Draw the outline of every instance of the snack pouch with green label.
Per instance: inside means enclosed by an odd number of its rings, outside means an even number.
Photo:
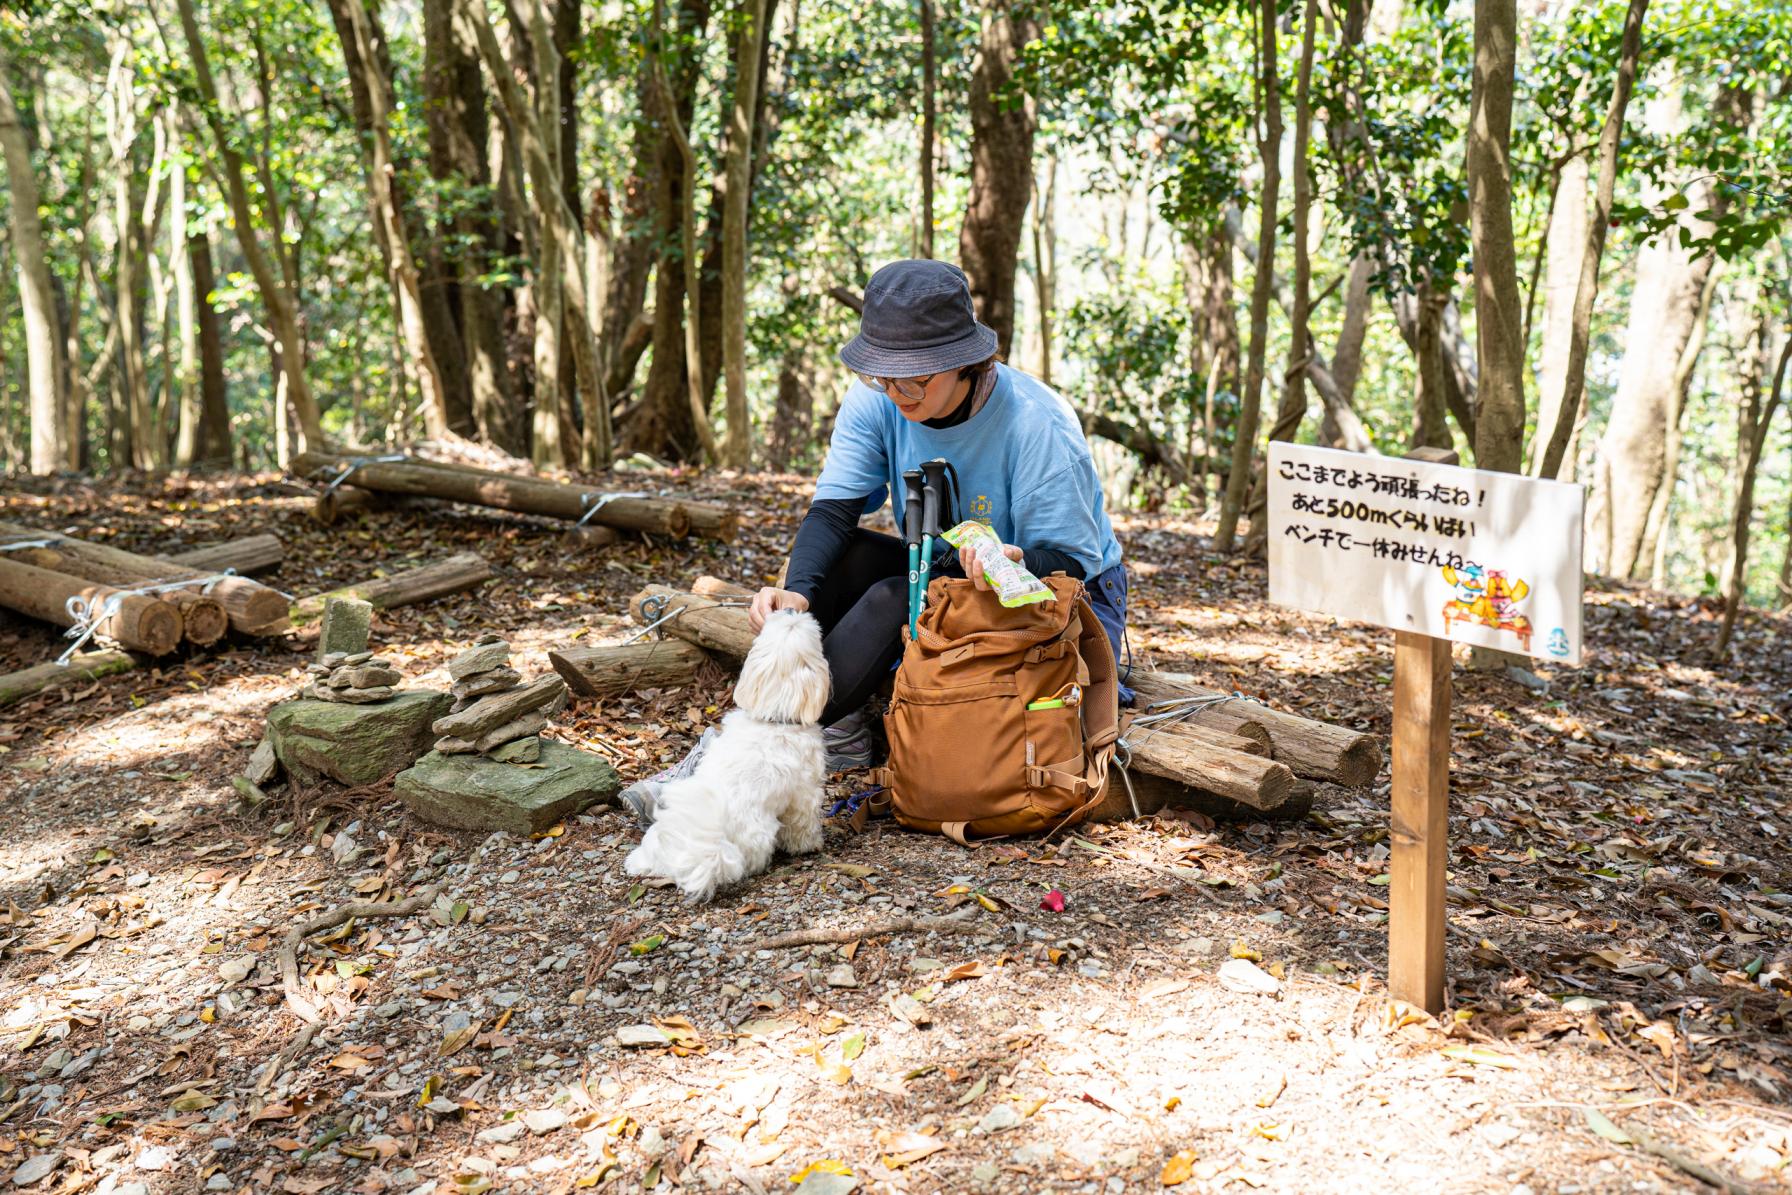
[[[996,593],[1002,606],[1010,608],[1054,599],[1053,591],[1021,564],[1008,558],[1003,551],[1000,539],[989,526],[974,520],[967,520],[942,533],[943,538],[955,548],[972,548],[988,582]]]

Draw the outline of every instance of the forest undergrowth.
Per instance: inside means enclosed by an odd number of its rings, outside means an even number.
[[[0,1173],[35,1191],[453,1192],[683,1189],[838,1191],[1236,1190],[1669,1191],[1719,1179],[1744,1190],[1783,1187],[1792,1153],[1789,809],[1792,618],[1746,611],[1729,661],[1710,657],[1720,604],[1598,584],[1588,591],[1585,668],[1541,668],[1547,690],[1458,667],[1454,716],[1448,1011],[1435,1019],[1386,1000],[1387,777],[1360,793],[1327,786],[1304,822],[1215,822],[1192,812],[967,850],[875,821],[699,907],[622,874],[635,826],[610,809],[573,817],[538,840],[443,831],[410,817],[383,783],[357,791],[283,789],[251,811],[232,790],[271,706],[298,689],[309,646],[299,634],[163,663],[0,709]],[[625,600],[647,582],[772,578],[810,488],[797,477],[719,475],[681,485],[744,512],[738,542],[572,546],[556,525],[470,513],[383,511],[325,530],[307,520],[305,491],[270,474],[205,481],[29,482],[0,501],[6,519],[162,550],[273,530],[287,545],[271,584],[301,595],[461,550],[484,554],[496,576],[482,591],[378,615],[374,643],[415,685],[441,682],[449,656],[489,630],[509,637],[524,675],[546,671],[548,649],[630,634]],[[1134,654],[1310,715],[1387,733],[1392,635],[1268,606],[1262,566],[1213,554],[1207,524],[1167,514],[1118,519],[1134,580]],[[694,689],[576,702],[554,731],[637,777],[680,755],[727,707],[727,677]],[[312,1033],[284,1005],[278,956],[291,925],[348,902],[399,899],[441,886],[417,916],[355,919],[296,957],[325,1019]],[[0,671],[38,664],[62,651],[56,631],[0,613]],[[1216,971],[1237,956],[1275,976],[1272,993],[1232,991]],[[948,914],[948,931],[876,934],[864,929]],[[838,940],[766,947],[766,938],[808,928]]]

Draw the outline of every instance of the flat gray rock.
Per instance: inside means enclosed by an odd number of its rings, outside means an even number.
[[[459,713],[450,714],[438,720],[433,728],[437,734],[469,739],[476,739],[509,723],[515,722],[526,714],[550,705],[564,697],[566,690],[565,682],[556,674],[549,673],[524,687],[483,698]]]
[[[339,655],[346,657],[368,651],[373,608],[370,603],[356,598],[344,597],[326,598],[316,658],[321,662],[330,662],[329,657]]]
[[[396,685],[402,681],[402,675],[397,669],[369,664],[341,668],[332,676],[332,684],[339,678],[349,687],[356,689],[369,689],[384,686]]]
[[[279,772],[279,765],[270,736],[264,734],[260,742],[254,750],[244,773],[247,779],[257,785],[264,785],[276,778]]]
[[[506,666],[510,653],[510,645],[507,641],[497,640],[461,652],[451,660],[448,667],[451,678],[458,681],[475,674]]]
[[[411,810],[427,820],[450,827],[525,834],[546,830],[559,820],[594,805],[612,802],[622,783],[614,768],[601,757],[555,741],[542,741],[538,763],[524,768],[476,754],[452,755],[430,752],[397,777],[394,791]]]
[[[399,692],[391,686],[384,686],[368,689],[338,688],[311,685],[306,687],[302,694],[305,698],[332,703],[355,704],[370,704],[384,702]]]
[[[430,724],[446,710],[451,702],[446,693],[433,690],[406,690],[372,706],[304,699],[277,704],[268,714],[269,733],[278,761],[295,783],[306,785],[326,777],[348,786],[369,784],[410,765],[431,746]]]

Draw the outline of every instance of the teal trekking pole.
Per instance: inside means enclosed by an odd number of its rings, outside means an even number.
[[[920,556],[923,521],[923,475],[919,469],[905,471],[902,476],[905,489],[904,512],[904,535],[908,552],[908,584],[907,611],[911,639],[915,635],[920,605],[920,591],[921,563]]]
[[[922,503],[920,559],[916,587],[915,618],[925,605],[926,595],[935,539],[943,530],[940,524],[942,498],[947,464],[942,458],[922,463]]]

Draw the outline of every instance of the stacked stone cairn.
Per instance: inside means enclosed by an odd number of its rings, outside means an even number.
[[[318,662],[306,666],[311,678],[300,694],[304,698],[351,704],[369,704],[386,701],[394,696],[403,675],[388,662],[367,650],[353,653],[334,652],[327,654]]]
[[[566,683],[557,674],[548,674],[524,686],[520,673],[509,665],[510,644],[495,635],[487,635],[450,661],[451,694],[455,700],[450,713],[434,721],[432,731],[439,736],[434,749],[445,755],[481,754],[506,763],[535,763],[541,756],[540,731],[546,727],[550,717],[567,703]]]

